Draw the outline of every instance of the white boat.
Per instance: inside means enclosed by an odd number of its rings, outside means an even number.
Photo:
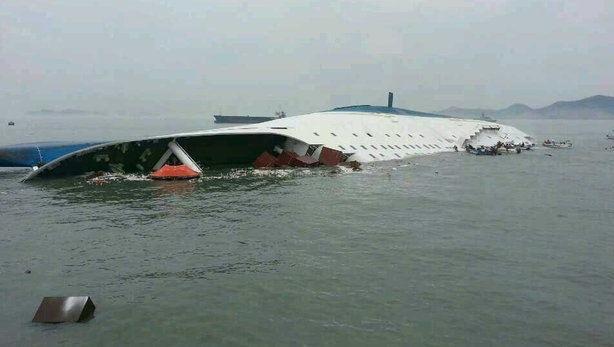
[[[487,116],[486,117],[484,113],[482,113],[480,118],[478,119],[480,120],[490,122],[496,123],[498,121]]]
[[[291,151],[299,156],[317,158],[325,147],[342,152],[344,162],[358,161],[363,163],[403,159],[411,156],[450,152],[454,152],[468,144],[494,146],[498,141],[520,143],[535,144],[532,137],[514,127],[475,120],[454,118],[392,107],[390,95],[388,107],[363,105],[338,108],[331,110],[278,119],[262,123],[178,134],[99,144],[78,150],[58,158],[32,171],[26,178],[78,175],[93,171],[149,174],[163,165],[172,154],[194,169],[218,165],[229,166],[250,166],[265,152],[276,157],[285,151]]]
[[[498,148],[497,149],[497,153],[500,154],[520,154],[522,150],[521,151],[521,147],[517,146],[503,146]]]
[[[551,139],[546,139],[542,144],[542,146],[552,148],[571,148],[573,143],[569,140],[568,140],[557,142]]]
[[[606,138],[612,140],[614,140],[614,130],[612,130],[608,135],[607,133]]]

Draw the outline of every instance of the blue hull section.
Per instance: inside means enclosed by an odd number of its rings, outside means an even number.
[[[85,143],[67,142],[41,142],[39,143],[32,143],[2,146],[0,148],[0,167],[26,167],[41,166],[69,153],[99,144],[105,142],[89,142]]]

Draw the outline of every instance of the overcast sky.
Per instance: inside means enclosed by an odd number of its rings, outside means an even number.
[[[502,108],[517,101],[536,107],[544,106],[558,100],[573,100],[596,94],[614,95],[614,0],[345,0],[341,1],[293,0],[240,1],[236,0],[113,0],[95,1],[73,0],[0,0],[0,108],[14,112],[45,108],[77,108],[107,112],[152,112],[252,114],[272,114],[280,105],[291,115],[351,104],[385,104],[388,90],[395,92],[395,106],[427,111],[438,110],[449,106]]]

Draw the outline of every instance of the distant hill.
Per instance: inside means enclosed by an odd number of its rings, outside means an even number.
[[[28,115],[102,115],[102,113],[93,111],[89,111],[69,108],[68,109],[58,110],[44,109],[33,111],[27,112]]]
[[[439,111],[434,112],[441,114],[454,117],[465,118],[480,118],[482,114],[493,119],[529,118],[554,119],[614,119],[614,97],[601,95],[597,95],[583,99],[574,101],[559,101],[545,107],[535,109],[523,104],[515,104],[503,109],[484,109],[480,108],[468,109],[452,107]]]

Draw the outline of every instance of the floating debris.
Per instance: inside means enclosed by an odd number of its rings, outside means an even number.
[[[92,316],[96,308],[93,302],[89,296],[71,296],[67,297],[44,297],[32,321],[36,323],[52,323],[75,322],[83,322]]]
[[[98,172],[94,172],[86,173],[84,177],[88,180],[104,176],[105,174],[105,173],[101,171],[96,171]]]
[[[357,161],[349,161],[351,162],[346,162],[339,164],[343,166],[348,166],[354,171],[360,171],[362,170],[361,165],[361,163]]]
[[[151,179],[144,175],[140,174],[124,174],[106,173],[102,173],[102,175],[91,173],[90,172],[90,176],[84,176],[86,179],[86,183],[96,185],[101,185],[105,183],[117,182],[128,181],[150,181]]]

